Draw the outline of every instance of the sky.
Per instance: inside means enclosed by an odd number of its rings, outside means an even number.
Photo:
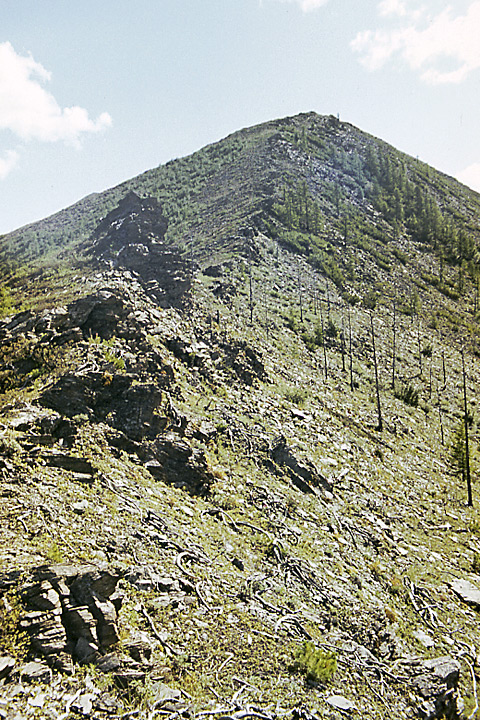
[[[0,0],[0,234],[50,215],[93,192],[99,192],[176,157],[185,156],[241,128],[307,111],[336,115],[480,191],[480,0],[197,0],[38,0]]]

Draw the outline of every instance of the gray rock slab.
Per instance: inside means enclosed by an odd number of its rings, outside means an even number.
[[[52,679],[52,670],[44,663],[43,663],[33,661],[26,664],[19,669],[20,679],[24,682],[38,682],[49,683]]]
[[[332,695],[325,699],[328,704],[335,708],[347,712],[352,712],[355,708],[355,704],[343,696],[337,695]]]
[[[467,580],[463,579],[457,579],[449,583],[450,586],[457,595],[465,602],[476,607],[480,608],[480,589]]]
[[[15,665],[15,659],[9,656],[0,657],[0,679],[7,677]]]

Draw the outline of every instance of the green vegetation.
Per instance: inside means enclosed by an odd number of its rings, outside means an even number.
[[[461,420],[456,427],[454,431],[450,446],[450,461],[453,471],[462,478],[464,482],[466,477],[467,460],[465,434],[465,424],[463,420]],[[473,458],[470,455],[469,460],[472,463]],[[473,422],[472,418],[469,419]]]
[[[91,261],[87,252],[94,227],[129,190],[159,199],[169,222],[167,240],[200,265],[208,263],[211,247],[222,244],[227,258],[247,227],[266,234],[279,245],[299,253],[344,292],[354,297],[352,285],[360,294],[364,271],[371,266],[377,274],[393,275],[399,262],[405,266],[414,248],[420,262],[417,276],[445,298],[454,300],[471,296],[476,309],[479,299],[480,277],[479,229],[473,218],[480,213],[479,197],[460,184],[349,125],[310,113],[242,130],[185,158],[176,159],[100,194],[89,196],[75,205],[43,221],[5,236],[0,253],[0,276],[8,296],[3,302],[5,313],[12,303],[38,303],[41,289],[53,296],[58,292],[60,271],[67,294],[73,276],[91,273]],[[35,276],[36,298],[29,292],[28,278]],[[422,267],[421,257],[427,254],[434,259]],[[248,243],[245,235],[244,251],[248,257]]]
[[[0,549],[3,564],[48,573],[51,565],[114,570],[121,576],[116,602],[119,643],[111,652],[122,664],[120,676],[85,668],[57,680],[63,694],[52,715],[65,713],[66,701],[85,685],[109,692],[118,716],[168,710],[156,704],[159,692],[178,690],[190,714],[254,712],[267,718],[290,716],[294,707],[319,717],[334,712],[326,705],[329,694],[353,697],[361,717],[378,720],[394,707],[398,717],[409,717],[421,704],[414,681],[425,658],[458,657],[477,642],[478,618],[451,589],[451,580],[480,572],[480,525],[477,507],[466,504],[464,415],[461,394],[463,376],[471,408],[476,408],[480,338],[476,268],[479,198],[462,186],[335,118],[307,114],[243,131],[188,158],[174,161],[5,239],[2,257],[3,281],[15,309],[30,308],[1,327],[0,422],[2,521],[6,541]],[[166,243],[181,249],[194,276],[193,290],[181,307],[163,307],[140,276],[95,264],[88,249],[93,228],[130,188],[160,198],[170,221]],[[22,606],[4,591],[0,653],[22,655],[22,638],[16,637]],[[88,317],[67,305],[73,298],[96,295],[99,304]],[[473,711],[471,675],[461,668],[461,693]],[[469,409],[472,473],[475,484],[477,429]],[[27,689],[13,701],[20,717],[26,715],[33,692]],[[62,304],[58,328],[43,308]],[[434,646],[421,644],[427,631]],[[468,371],[462,376],[461,347]],[[115,303],[99,300],[111,292]]]
[[[5,316],[9,314],[12,310],[12,299],[10,291],[7,287],[0,287],[0,318]]]
[[[20,621],[22,617],[23,607],[18,593],[14,590],[10,590],[0,598],[0,655],[9,655],[15,659],[20,660],[26,656],[29,645],[29,639],[27,635],[20,627]]]
[[[105,362],[112,366],[118,372],[125,372],[125,359],[119,354],[120,350],[116,346],[116,338],[114,337],[108,340],[102,339],[97,335],[88,339],[91,344],[99,346],[102,350]]]
[[[304,404],[307,398],[308,394],[305,388],[297,387],[294,387],[285,389],[284,394],[285,399],[290,402],[294,404],[300,405],[300,406]]]
[[[337,670],[337,661],[336,654],[331,651],[325,651],[315,646],[314,642],[306,641],[296,651],[292,669],[305,675],[307,680],[315,683],[326,684],[331,682]]]
[[[413,407],[417,407],[419,402],[419,391],[416,387],[409,383],[402,386],[401,389],[395,391],[395,396],[403,401],[404,403]]]

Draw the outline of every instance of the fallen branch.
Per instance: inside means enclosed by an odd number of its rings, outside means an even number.
[[[279,618],[275,626],[275,633],[277,633],[280,626],[285,623],[290,623],[296,626],[299,631],[309,640],[313,640],[313,638],[308,632],[301,624],[298,619],[295,615],[290,614],[290,615],[283,616]]]
[[[179,655],[178,651],[173,648],[162,636],[162,635],[157,629],[152,618],[150,616],[143,605],[144,604],[140,604],[140,609],[141,613],[147,621],[154,635],[161,643],[165,650],[174,655]]]
[[[184,574],[193,579],[195,579],[195,575],[189,571],[184,568],[181,562],[183,558],[189,558],[194,561],[205,564],[207,561],[207,559],[201,557],[195,553],[188,551],[183,550],[176,555],[175,563],[177,566]]]
[[[215,672],[215,678],[220,685],[220,681],[218,675],[223,668],[234,658],[234,654],[230,652],[227,658],[227,659],[223,661],[219,667]]]
[[[200,601],[207,609],[211,609],[211,607],[200,591],[201,581],[200,581],[196,583],[195,588],[196,593]]]

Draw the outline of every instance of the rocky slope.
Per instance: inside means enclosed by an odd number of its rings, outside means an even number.
[[[316,233],[293,218],[296,200],[273,187],[287,182],[288,164],[268,179],[254,157],[300,157],[312,149],[312,136],[302,137],[302,118],[251,130],[223,148],[228,163],[207,181],[225,195],[229,183],[239,190],[227,205],[211,191],[199,233],[185,245],[170,211],[153,199],[111,190],[116,199],[77,241],[82,264],[73,269],[61,256],[42,258],[43,290],[62,267],[71,284],[61,304],[56,293],[0,321],[0,481],[3,542],[0,548],[0,717],[141,718],[179,717],[340,718],[473,717],[475,712],[480,592],[480,535],[477,509],[475,405],[478,382],[474,278],[465,269],[464,294],[453,296],[459,267],[446,257],[441,284],[421,279],[441,255],[417,237],[405,217],[399,238],[386,243],[379,265],[377,245],[349,243],[354,234],[336,214],[334,194],[317,211],[331,223],[312,239],[311,252],[299,252],[298,243]],[[463,415],[462,347],[465,361],[474,506],[470,508],[458,461]],[[355,257],[357,277],[337,282],[318,242],[329,232],[339,268]],[[475,195],[461,205],[475,243]],[[237,182],[238,163],[248,137],[251,167]],[[371,232],[394,228],[371,206]],[[355,131],[306,116],[334,136]],[[317,177],[334,166],[316,159]],[[343,184],[353,203],[369,203]],[[282,129],[299,133],[287,148]],[[440,199],[438,180],[431,170],[431,184]],[[388,247],[390,269],[382,267]]]

